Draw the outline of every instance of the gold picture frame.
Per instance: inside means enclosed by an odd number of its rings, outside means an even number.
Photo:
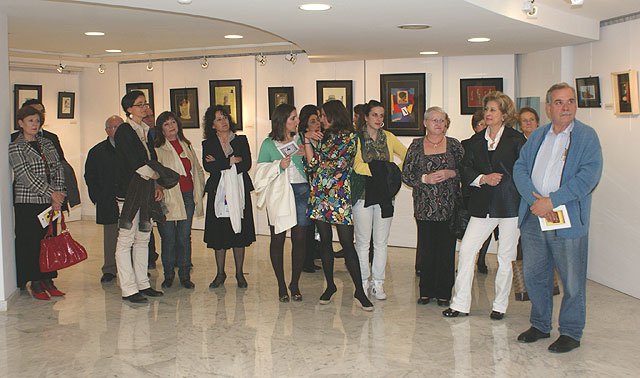
[[[616,72],[611,74],[614,104],[614,114],[623,116],[626,115],[636,115],[640,114],[640,108],[638,98],[638,76],[636,70],[626,70],[628,71]]]

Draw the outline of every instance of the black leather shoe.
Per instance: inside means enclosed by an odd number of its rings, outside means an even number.
[[[195,288],[195,285],[191,280],[187,279],[185,280],[181,280],[181,284],[184,288],[191,289]]]
[[[488,274],[488,269],[486,265],[478,265],[477,268],[478,272],[484,274]]]
[[[549,338],[550,334],[549,333],[545,333],[541,331],[534,327],[530,327],[528,330],[520,334],[517,339],[519,342],[526,343],[531,343],[544,338]]]
[[[437,305],[441,307],[448,307],[450,304],[450,300],[442,299],[437,299]]]
[[[161,287],[166,289],[171,287],[173,283],[173,278],[165,278],[161,285]]]
[[[290,299],[288,294],[285,294],[279,297],[279,301],[283,303],[287,303],[291,300]]]
[[[101,283],[106,283],[111,282],[114,278],[115,280],[115,275],[110,273],[104,273],[100,280]]]
[[[243,274],[239,274],[241,275],[236,275],[236,277],[238,288],[247,288],[248,286],[248,284]]]
[[[450,308],[448,308],[441,313],[444,315],[442,316],[451,318],[461,316],[468,316],[468,313],[465,313],[454,310]]]
[[[548,350],[553,353],[565,353],[570,351],[580,346],[580,341],[574,339],[568,336],[564,335],[560,335],[558,339],[548,347]]]
[[[150,287],[139,291],[143,294],[149,297],[159,297],[164,295],[165,294],[161,291],[158,291]]]
[[[138,292],[132,295],[126,297],[122,297],[123,300],[126,300],[132,303],[144,303],[148,302],[147,298],[146,298]]]
[[[424,305],[430,303],[431,298],[429,297],[420,297],[417,302],[417,304]]]
[[[493,320],[502,320],[505,314],[497,311],[492,311],[490,315],[490,318]]]
[[[214,281],[211,282],[209,286],[211,288],[217,288],[222,285],[223,285],[227,277],[225,273],[221,274],[219,274],[215,277]]]

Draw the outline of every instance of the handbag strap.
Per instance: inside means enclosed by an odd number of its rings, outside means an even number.
[[[49,213],[50,219],[47,234],[46,233],[45,238],[49,238],[54,236],[53,233],[53,222],[54,210],[50,210],[52,211]],[[61,229],[59,233],[59,234],[67,230],[66,224],[65,222],[64,211],[60,210],[61,225]]]

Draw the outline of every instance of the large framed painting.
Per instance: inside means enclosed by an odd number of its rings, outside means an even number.
[[[425,90],[425,73],[410,73],[408,74],[384,74],[380,75],[380,95],[381,101],[385,109],[385,124],[387,129],[396,135],[403,136],[418,136],[425,135],[425,128],[423,120],[426,103]]]
[[[583,78],[576,78],[577,103],[579,108],[596,108],[601,107],[601,101],[600,90],[599,77],[585,77]]]
[[[177,89],[170,89],[170,106],[171,110],[180,120],[183,128],[187,129],[194,128],[199,128],[199,118],[198,99],[197,88],[181,88]]]
[[[154,96],[153,83],[126,83],[126,92],[128,93],[135,90],[138,90],[144,93],[146,100],[149,104],[149,106],[155,116]]]
[[[326,102],[333,100],[338,100],[342,102],[351,116],[352,118],[353,106],[352,94],[353,88],[353,81],[350,80],[330,81],[316,80],[317,100],[317,105],[319,107]]]
[[[273,112],[278,105],[285,103],[294,106],[294,87],[268,87],[269,111],[269,119],[271,119]]]
[[[71,92],[58,92],[58,96],[57,119],[73,119],[75,112],[75,93]]]
[[[15,116],[22,105],[26,101],[32,99],[36,99],[42,102],[42,85],[14,84],[14,129],[17,130],[19,129]]]
[[[614,113],[617,115],[635,115],[640,114],[640,111],[638,97],[638,86],[637,71],[633,70],[627,70],[629,71],[617,72],[611,74],[613,94],[614,104]]]
[[[237,130],[243,130],[242,117],[242,104],[241,79],[235,80],[209,80],[210,104],[211,106],[220,105],[225,107],[231,118],[231,121],[236,124]]]
[[[482,101],[485,95],[493,91],[503,91],[503,78],[482,78],[478,79],[460,79],[460,98],[461,114],[466,115],[474,114],[478,110],[482,110]]]

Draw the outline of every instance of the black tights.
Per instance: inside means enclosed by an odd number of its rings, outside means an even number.
[[[290,286],[291,294],[300,294],[298,283],[302,270],[303,264],[305,259],[307,226],[294,226],[291,230],[292,252],[291,258],[292,272]],[[270,242],[270,257],[272,266],[278,282],[278,290],[281,297],[287,294],[287,290],[285,281],[283,263],[284,245],[286,237],[286,231],[276,234],[273,226],[270,226],[271,239]]]
[[[362,302],[366,297],[362,284],[362,277],[360,269],[359,260],[353,243],[354,237],[354,228],[352,225],[338,224],[336,227],[340,243],[343,247],[345,264],[355,286],[355,297]],[[335,292],[336,288],[333,277],[334,269],[334,259],[332,247],[332,224],[317,220],[316,224],[321,240],[321,257],[323,269],[327,285],[327,290]]]
[[[243,265],[245,253],[245,247],[234,247],[233,252],[236,270],[236,276],[243,276]],[[217,268],[217,276],[225,275],[225,271],[226,249],[215,249],[215,256]]]

